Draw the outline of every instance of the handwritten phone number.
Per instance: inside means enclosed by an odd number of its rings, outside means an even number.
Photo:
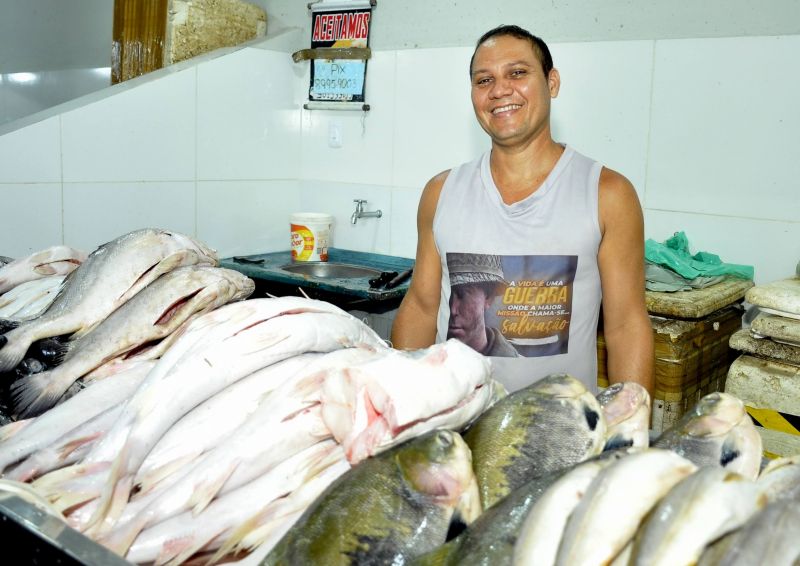
[[[355,79],[342,78],[334,79],[320,79],[314,78],[314,89],[351,89],[356,88],[357,84]]]

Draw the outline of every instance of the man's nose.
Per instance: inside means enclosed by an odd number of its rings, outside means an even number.
[[[498,78],[493,81],[489,94],[491,98],[496,99],[502,98],[511,94],[512,90],[510,81],[504,78]]]

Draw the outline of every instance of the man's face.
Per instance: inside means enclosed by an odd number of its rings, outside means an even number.
[[[456,338],[475,349],[479,351],[483,349],[486,343],[486,336],[484,318],[484,312],[490,305],[491,301],[480,286],[467,284],[452,286],[450,301],[450,315],[447,338]]]
[[[474,111],[481,126],[490,136],[496,145],[513,145],[530,141],[543,131],[549,129],[550,99],[557,96],[560,83],[559,74],[554,68],[546,78],[541,63],[529,41],[509,36],[496,36],[487,40],[476,51],[471,74],[472,80],[471,95]]]

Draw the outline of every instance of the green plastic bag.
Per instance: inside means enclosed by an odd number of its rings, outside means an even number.
[[[725,275],[752,280],[754,275],[754,270],[753,266],[723,263],[718,255],[701,251],[692,256],[689,252],[689,242],[683,231],[677,232],[663,243],[659,243],[651,239],[647,239],[645,243],[645,257],[646,261],[666,267],[674,271],[686,279],[693,279],[700,276],[708,277]]]

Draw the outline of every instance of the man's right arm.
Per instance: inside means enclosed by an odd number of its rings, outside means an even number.
[[[400,306],[392,328],[391,339],[394,348],[407,350],[425,348],[435,343],[437,319],[440,298],[442,273],[440,259],[435,243],[433,232],[433,221],[442,187],[449,171],[445,171],[429,181],[422,194],[418,210],[417,221],[418,242],[414,270],[409,289]]]

